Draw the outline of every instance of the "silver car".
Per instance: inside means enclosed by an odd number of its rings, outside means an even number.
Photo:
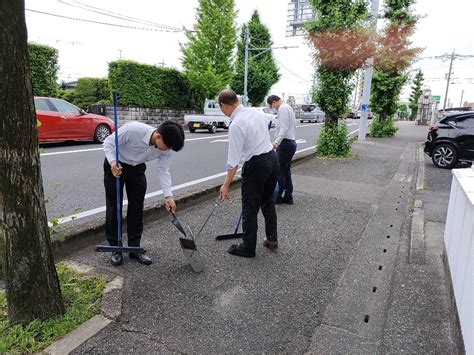
[[[304,121],[311,122],[323,122],[325,118],[325,113],[315,104],[302,104],[301,107],[299,114],[299,119],[301,123],[306,122]]]

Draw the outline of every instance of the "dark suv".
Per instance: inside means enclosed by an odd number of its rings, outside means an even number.
[[[435,166],[448,169],[453,167],[460,161],[466,161],[470,162],[474,161],[474,112],[465,112],[452,114],[443,118],[433,126],[430,127],[426,143],[424,149],[425,153],[431,157]]]

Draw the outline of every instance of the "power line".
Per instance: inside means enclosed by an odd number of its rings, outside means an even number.
[[[77,21],[96,24],[110,26],[123,28],[137,30],[156,32],[170,32],[174,33],[183,32],[182,30],[176,30],[158,29],[130,26],[117,24],[98,21],[89,20],[78,18],[61,15],[30,9],[25,9],[26,11],[30,11],[30,12],[51,16],[61,18]]]
[[[95,7],[82,3],[76,1],[72,1],[76,4],[66,2],[63,0],[57,0],[59,3],[91,12],[118,19],[131,22],[143,24],[150,26],[155,27],[172,30],[180,33],[181,29],[174,27],[140,19],[124,15],[103,9]]]
[[[274,58],[276,62],[280,64],[285,70],[291,74],[307,83],[311,83],[313,81],[311,80],[306,79],[308,78],[304,78],[299,75],[295,73],[289,69],[278,60],[275,58]]]

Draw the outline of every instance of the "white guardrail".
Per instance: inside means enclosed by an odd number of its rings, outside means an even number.
[[[454,293],[466,354],[474,354],[474,167],[470,169],[456,169],[452,170],[453,175],[445,230],[444,239]]]

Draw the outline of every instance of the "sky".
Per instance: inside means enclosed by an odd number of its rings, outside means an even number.
[[[171,1],[157,0],[100,0],[25,0],[28,41],[55,47],[59,52],[59,80],[71,81],[81,77],[107,77],[108,63],[119,58],[133,60],[138,62],[182,69],[180,61],[181,56],[180,45],[187,41],[183,32],[161,32],[162,27],[128,21],[117,18],[121,15],[170,27],[192,29],[195,22],[195,12],[199,0],[175,0]],[[446,75],[449,70],[449,60],[432,58],[452,53],[473,56],[456,58],[453,62],[452,77],[448,95],[448,103],[458,107],[462,101],[474,102],[474,40],[472,28],[472,15],[474,11],[474,0],[452,0],[448,2],[437,0],[418,0],[414,7],[414,12],[421,16],[413,40],[413,45],[424,49],[418,61],[413,64],[411,71],[421,69],[426,79],[424,86],[431,89],[433,95],[439,95],[443,104],[446,88]],[[285,49],[274,49],[273,53],[281,75],[280,81],[272,87],[271,92],[286,98],[291,95],[299,102],[307,101],[314,71],[311,48],[307,45],[303,37],[286,37],[286,25],[289,0],[234,0],[238,11],[237,26],[249,21],[252,11],[258,10],[262,22],[269,28],[275,47],[298,47]],[[155,29],[150,31],[98,24],[92,21],[111,23],[119,25]],[[407,101],[410,93],[410,88],[408,84],[401,94],[401,101]],[[92,8],[116,17],[107,16],[86,10]],[[53,16],[27,10],[31,10],[58,15]],[[62,18],[57,16],[77,18],[83,21]]]

